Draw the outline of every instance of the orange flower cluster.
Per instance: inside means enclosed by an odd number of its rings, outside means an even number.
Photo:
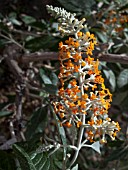
[[[105,24],[113,26],[116,32],[120,32],[123,31],[124,27],[125,26],[123,25],[128,23],[128,16],[124,14],[120,13],[116,13],[118,12],[112,10],[112,11],[109,12],[107,20],[106,18],[104,24],[105,22]]]
[[[64,42],[66,43],[64,45],[61,41],[59,44],[59,51],[60,49],[59,58],[61,67],[60,68],[60,72],[59,77],[61,84],[61,88],[59,89],[58,94],[60,97],[60,101],[54,103],[54,110],[58,115],[60,119],[61,125],[65,126],[69,128],[73,125],[76,125],[76,127],[85,126],[86,128],[86,137],[92,142],[96,138],[97,134],[102,135],[102,141],[105,142],[104,135],[106,134],[110,135],[113,140],[116,135],[116,132],[120,130],[119,123],[111,122],[107,115],[110,104],[112,100],[112,95],[109,90],[105,88],[104,81],[98,69],[99,63],[98,61],[94,61],[94,58],[90,57],[96,43],[96,39],[93,34],[91,34],[88,32],[85,34],[81,32],[78,32],[75,38],[68,37],[70,38]],[[85,122],[83,125],[82,115],[88,115],[88,120],[83,121]],[[85,53],[87,57],[85,59],[82,59],[82,54]]]

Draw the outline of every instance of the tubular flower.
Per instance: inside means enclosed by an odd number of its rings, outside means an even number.
[[[60,97],[60,102],[54,102],[54,109],[56,113],[59,117],[61,125],[65,126],[69,128],[75,125],[79,128],[84,125],[85,129],[85,135],[91,142],[95,141],[97,135],[101,136],[100,137],[101,143],[106,142],[105,135],[106,134],[110,136],[112,140],[114,140],[117,132],[120,130],[119,124],[111,120],[108,116],[108,110],[110,107],[110,103],[112,100],[112,95],[109,90],[110,89],[105,88],[104,80],[98,69],[99,61],[95,61],[93,57],[91,57],[95,45],[97,44],[95,36],[89,32],[83,33],[80,31],[82,27],[78,27],[78,23],[75,32],[75,37],[70,37],[64,42],[59,42],[59,49],[60,71],[59,76],[61,87],[58,92],[58,96]],[[82,56],[84,54],[87,56],[84,60]],[[69,22],[69,17],[67,21],[65,17],[65,22]],[[88,120],[84,117],[87,115],[88,116]],[[60,19],[65,16],[60,15]],[[61,21],[60,25],[63,23]],[[67,29],[66,25],[65,29]],[[67,30],[65,32],[66,35]]]

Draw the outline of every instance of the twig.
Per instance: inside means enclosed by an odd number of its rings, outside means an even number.
[[[24,78],[22,69],[20,68],[16,60],[14,60],[14,56],[18,57],[17,56],[19,51],[19,47],[18,46],[13,44],[12,46],[7,46],[7,49],[6,47],[4,52],[5,60],[7,64],[10,69],[10,70],[15,76],[17,81],[16,92],[16,107],[15,116],[16,120],[15,121],[17,125],[16,127],[17,127],[22,139],[25,140],[23,133],[22,135],[22,130],[20,130],[20,126],[22,117],[22,99],[25,87],[25,80]],[[13,122],[10,122],[10,133],[11,131],[12,138],[16,137],[13,130]]]
[[[6,150],[11,149],[13,144],[17,142],[16,138],[12,138],[10,139],[2,145],[0,146],[0,150]]]

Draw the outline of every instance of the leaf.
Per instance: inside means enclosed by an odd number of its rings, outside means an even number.
[[[29,24],[30,26],[39,30],[43,30],[47,28],[46,23],[39,22],[35,21],[37,22],[33,22]]]
[[[3,117],[11,115],[13,112],[7,111],[0,111],[0,117]]]
[[[52,84],[46,84],[46,86],[42,88],[44,90],[50,94],[52,95],[56,95],[58,90],[57,86]]]
[[[15,18],[10,18],[9,20],[14,24],[20,26],[23,24]]]
[[[39,37],[33,38],[27,41],[26,40],[25,47],[31,50],[32,51],[37,51],[41,49],[48,49],[56,51],[58,50],[58,44],[60,40],[60,39],[55,38],[51,35],[52,36],[48,35],[44,35],[43,37]]]
[[[115,91],[116,85],[116,81],[115,74],[110,70],[106,70],[104,69],[103,71],[110,84],[111,88],[111,91]]]
[[[107,41],[107,38],[105,34],[102,33],[97,31],[96,33],[99,39],[104,43],[108,42]]]
[[[1,22],[0,23],[0,30],[2,30],[4,32],[9,33],[9,30],[7,26]]]
[[[63,167],[62,166],[62,165],[59,159],[60,159],[60,156],[58,160],[55,152],[52,156],[48,157],[47,154],[48,153],[38,153],[34,151],[28,152],[24,151],[26,150],[20,146],[19,147],[19,143],[16,144],[14,144],[13,147],[14,152],[16,155],[19,161],[21,168],[21,170],[56,170],[58,169],[58,164],[56,165],[55,161],[58,161],[60,165],[59,166]],[[58,150],[57,152],[59,152]]]
[[[50,78],[51,80],[53,85],[57,85],[59,80],[58,79],[57,75],[53,72],[50,74]]]
[[[121,110],[124,112],[128,112],[128,89],[126,92],[125,90],[125,95],[126,93],[125,97],[121,103]],[[123,112],[122,115],[123,117]],[[126,120],[126,119],[125,118],[125,120]]]
[[[21,16],[22,21],[26,24],[29,24],[37,21],[36,20],[34,17],[23,14]]]
[[[22,170],[26,170],[24,169],[29,170],[36,170],[36,168],[29,156],[24,150],[24,149],[20,147],[16,144],[14,144],[13,147],[15,153],[18,159]]]
[[[48,158],[46,162],[45,164],[46,165],[44,165],[42,170],[50,170],[50,160]]]
[[[15,160],[13,159],[15,159],[14,155],[1,150],[0,151],[0,170],[11,170],[9,169],[14,170],[16,169]]]
[[[87,12],[90,13],[91,11],[92,6],[96,3],[95,2],[94,0],[86,0],[86,2],[83,0],[80,1],[78,0],[73,1],[75,0],[68,0],[62,1],[64,0],[58,0],[64,8],[70,11],[77,12],[83,12],[87,14]]]
[[[67,143],[65,131],[63,127],[64,126],[60,126],[59,120],[53,109],[52,105],[50,108],[52,110],[54,118],[56,121],[57,127],[60,137],[62,141],[63,146],[64,145],[67,145]],[[68,149],[64,148],[63,147],[64,155],[64,159],[66,159],[66,150]]]
[[[31,118],[28,122],[27,127],[25,134],[25,135],[27,139],[31,139],[33,136],[34,135],[37,133],[40,133],[38,132],[42,133],[46,125],[47,115],[47,107],[42,107],[40,108],[39,108],[33,113]]]
[[[72,170],[78,170],[78,164],[71,169]]]
[[[122,68],[121,69],[121,64],[119,63],[111,63],[107,62],[106,65],[109,69],[111,69],[116,76],[120,74],[118,73],[120,73]]]
[[[113,96],[113,105],[121,106],[121,105],[125,99],[126,97],[127,99],[127,92],[125,91],[121,92],[119,92],[114,95],[116,96]]]
[[[128,10],[128,3],[126,4],[117,10],[120,11]],[[123,1],[126,2],[125,0]],[[122,1],[121,0],[121,2],[122,2]]]
[[[127,156],[128,150],[128,146],[124,146],[126,147],[120,147],[117,149],[111,152],[111,153],[106,159],[107,163],[109,161],[119,160],[117,159],[123,159]]]
[[[91,145],[91,148],[100,154],[101,154],[100,149],[100,145],[99,141],[96,142]]]
[[[124,69],[119,75],[117,79],[117,84],[119,88],[121,88],[127,84],[128,84],[128,69]]]
[[[50,79],[45,73],[43,69],[40,69],[39,71],[41,79],[43,80],[44,84],[52,84],[52,81]]]

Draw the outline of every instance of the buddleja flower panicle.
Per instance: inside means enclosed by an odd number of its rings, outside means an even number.
[[[53,8],[53,6],[50,6],[48,5],[46,6],[49,13],[54,17],[58,19],[58,21],[59,27],[58,27],[60,32],[61,32],[62,35],[72,35],[76,33],[83,28],[87,26],[84,24],[85,20],[85,18],[84,18],[80,21],[74,17],[77,15],[74,12],[73,14],[69,12],[68,12],[63,8],[59,8],[57,7]]]
[[[110,136],[113,141],[117,133],[120,129],[118,122],[111,121],[111,120],[108,116],[108,109],[110,108],[110,104],[112,100],[112,95],[109,90],[105,87],[103,78],[99,69],[98,70],[99,64],[99,60],[95,61],[93,57],[91,57],[95,46],[97,43],[95,36],[89,32],[83,33],[80,31],[82,27],[79,27],[84,22],[80,21],[77,21],[78,25],[78,29],[69,32],[75,36],[70,37],[64,42],[60,42],[59,45],[60,72],[58,76],[61,83],[61,87],[58,92],[58,96],[60,97],[60,101],[54,103],[54,109],[57,115],[59,116],[61,125],[70,128],[74,123],[78,129],[82,126],[85,127],[86,131],[85,133],[85,137],[92,142],[100,138],[101,143],[106,142],[105,134]],[[67,35],[68,28],[70,24],[73,24],[72,21],[76,20],[74,16],[64,10],[56,8],[48,7],[52,15],[62,18],[62,22],[59,23],[61,28],[64,28],[65,31],[63,33]],[[83,54],[85,54],[87,58],[83,59]],[[83,116],[87,114],[88,120]],[[67,22],[67,27],[65,24]],[[70,18],[71,22],[69,22]],[[65,29],[63,26],[65,25]]]

